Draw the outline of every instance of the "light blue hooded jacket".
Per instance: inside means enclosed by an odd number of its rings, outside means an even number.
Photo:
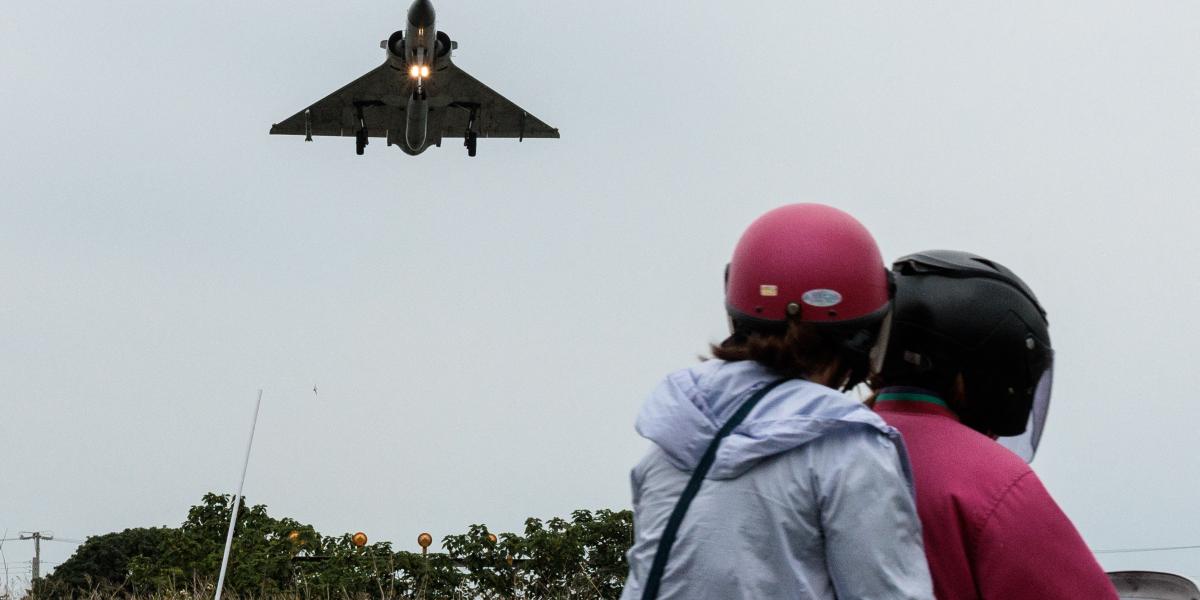
[[[899,434],[861,403],[822,385],[794,379],[769,392],[721,444],[713,465],[683,521],[665,569],[659,600],[815,599],[932,600],[933,593],[924,552],[907,459]],[[668,376],[653,392],[638,417],[637,432],[655,443],[632,472],[635,542],[627,554],[630,570],[622,600],[639,600],[665,525],[694,468],[719,429],[752,393],[778,378],[758,363],[711,360]]]

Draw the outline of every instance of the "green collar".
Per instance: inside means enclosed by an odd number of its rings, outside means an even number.
[[[929,394],[913,392],[882,392],[876,398],[876,402],[893,401],[901,401],[922,402],[934,404],[948,409],[946,402],[937,396]]]

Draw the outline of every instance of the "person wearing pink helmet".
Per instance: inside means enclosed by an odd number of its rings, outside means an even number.
[[[868,371],[868,355],[890,300],[889,277],[874,239],[860,223],[841,210],[818,204],[792,204],[775,209],[758,218],[741,237],[726,272],[726,307],[732,334],[712,349],[714,358],[668,375],[643,404],[636,430],[654,444],[632,471],[635,542],[627,553],[630,567],[623,600],[776,598],[909,600],[933,598],[905,450],[898,433],[862,403],[839,392],[862,382]]]

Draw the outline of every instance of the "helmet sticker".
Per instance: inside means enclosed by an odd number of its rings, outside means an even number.
[[[778,296],[778,286],[774,285],[769,285],[765,284],[760,286],[760,296],[767,297],[774,297]]]
[[[802,295],[802,300],[807,304],[817,307],[831,307],[840,304],[843,300],[842,296],[839,292],[828,289],[814,289],[806,292]]]

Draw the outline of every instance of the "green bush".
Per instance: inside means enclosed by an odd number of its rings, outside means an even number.
[[[443,543],[446,553],[422,554],[393,550],[387,541],[356,547],[350,534],[323,537],[313,527],[289,518],[272,518],[264,505],[247,506],[242,502],[225,584],[227,597],[307,599],[325,598],[382,599],[616,599],[620,594],[627,570],[624,552],[632,542],[632,514],[628,511],[575,511],[570,520],[555,518],[546,521],[527,519],[524,534],[501,533],[493,537],[484,525],[472,525],[465,534],[447,536]],[[142,528],[91,537],[49,576],[35,582],[30,599],[104,599],[212,597],[224,547],[232,497],[207,493],[179,528]]]

